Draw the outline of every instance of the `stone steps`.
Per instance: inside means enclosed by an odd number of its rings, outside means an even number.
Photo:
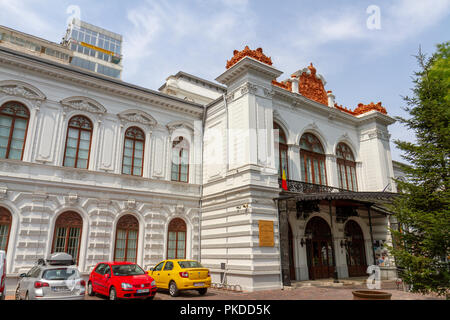
[[[345,287],[366,285],[367,277],[363,277],[361,278],[338,279],[339,283],[335,283],[333,278],[325,279],[313,280],[299,281],[295,281],[291,282],[291,286],[285,286],[282,288],[289,290],[300,288],[315,287]],[[390,284],[394,284],[396,280],[381,280],[382,285]]]

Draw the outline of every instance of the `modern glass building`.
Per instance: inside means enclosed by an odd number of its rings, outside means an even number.
[[[69,25],[65,36],[62,42],[69,47],[74,54],[71,64],[75,66],[79,67],[108,76],[121,79],[122,67],[122,36],[112,32],[90,24],[74,18]]]

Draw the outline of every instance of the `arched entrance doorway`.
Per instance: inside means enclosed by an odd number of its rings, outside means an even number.
[[[348,272],[350,277],[359,276],[365,276],[367,268],[365,253],[364,239],[362,231],[359,225],[354,220],[349,220],[346,224],[344,229],[344,233],[347,240],[346,247],[346,256],[347,260]]]
[[[331,230],[326,221],[319,217],[312,217],[307,224],[305,231],[305,235],[307,239],[306,243],[307,257],[309,276],[310,280],[325,278],[329,278],[333,277],[334,271],[333,255],[332,243]]]
[[[290,224],[288,224],[288,228],[289,248],[289,262],[290,276],[290,280],[294,280],[296,279],[295,272],[294,251],[293,236],[292,230]]]

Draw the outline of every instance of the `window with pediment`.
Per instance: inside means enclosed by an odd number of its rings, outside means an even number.
[[[90,149],[92,140],[93,124],[86,116],[78,115],[71,118],[68,124],[67,133],[63,166],[77,168],[88,169],[90,153]]]
[[[0,207],[0,250],[2,250],[6,252],[8,248],[9,238],[11,229],[12,221],[12,216],[10,212],[6,208]]]
[[[169,223],[168,230],[167,255],[167,259],[186,259],[186,223],[180,218],[175,218]]]
[[[142,176],[143,168],[144,149],[145,141],[145,134],[140,128],[136,127],[131,127],[126,130],[125,134],[124,143],[123,157],[122,168],[122,173],[125,174],[138,176]]]
[[[336,150],[337,163],[338,171],[339,187],[343,189],[354,191],[358,191],[357,183],[356,168],[356,164],[355,159],[353,153],[349,147],[344,143],[339,143]]]
[[[132,262],[136,263],[137,257],[138,243],[139,223],[136,217],[132,215],[128,214],[121,217],[117,223],[115,244],[114,257],[114,261],[122,261]]]
[[[288,156],[288,148],[286,136],[284,131],[278,124],[274,122],[273,125],[274,130],[278,130],[278,144],[279,152],[278,157],[275,157],[276,165],[277,170],[278,168],[278,172],[279,178],[282,178],[283,172],[284,170],[286,175],[286,179],[289,179]]]
[[[52,249],[52,253],[55,252],[64,252],[70,254],[75,261],[79,262],[79,255],[81,242],[81,238],[83,222],[81,217],[78,213],[71,211],[67,211],[58,216],[55,225]]]
[[[171,176],[171,180],[174,181],[184,182],[188,182],[189,178],[189,144],[186,139],[182,137],[178,137],[173,141],[172,148],[172,159]]]
[[[18,102],[12,101],[4,104],[0,107],[0,158],[9,159],[22,160],[26,138],[27,131],[30,115],[29,110],[22,104]]]
[[[306,133],[301,136],[300,142],[300,157],[301,173],[302,181],[309,183],[317,184],[322,185],[327,185],[327,181],[325,163],[326,159],[324,149],[321,143],[318,138],[314,135],[310,133]]]

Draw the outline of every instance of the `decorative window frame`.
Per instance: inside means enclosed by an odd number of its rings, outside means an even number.
[[[39,129],[36,124],[38,120],[38,115],[41,105],[48,99],[44,93],[34,86],[25,82],[14,80],[5,80],[0,82],[0,105],[10,101],[16,101],[22,103],[28,108],[30,115],[28,122],[27,136],[25,142],[23,150],[22,161],[31,162],[31,158],[36,144],[35,139],[38,129]]]

